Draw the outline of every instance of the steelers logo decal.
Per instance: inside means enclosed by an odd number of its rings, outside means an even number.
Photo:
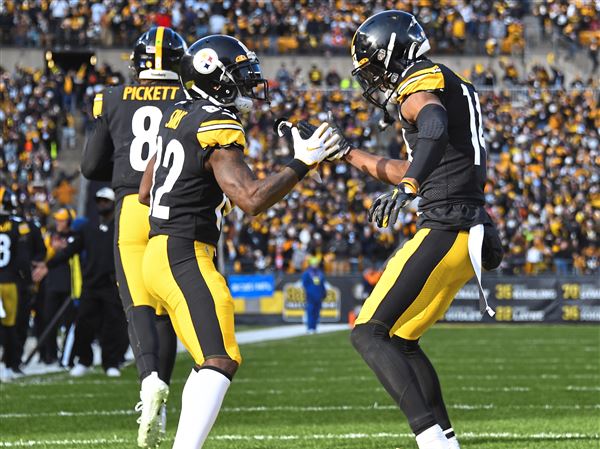
[[[204,74],[208,74],[213,72],[217,68],[217,64],[219,60],[216,51],[210,48],[204,48],[194,55],[193,62],[193,66],[199,73]]]

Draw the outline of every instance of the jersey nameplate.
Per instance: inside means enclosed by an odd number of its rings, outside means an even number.
[[[166,128],[175,129],[178,127],[181,121],[188,113],[187,111],[176,109],[171,115],[168,121],[165,125]]]
[[[179,87],[177,86],[126,86],[123,90],[123,100],[142,101],[148,101],[175,100]]]

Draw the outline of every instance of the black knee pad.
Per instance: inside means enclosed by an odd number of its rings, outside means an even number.
[[[393,336],[392,341],[393,345],[402,352],[408,354],[412,354],[420,351],[419,340],[408,340],[397,336]]]
[[[362,354],[366,353],[373,342],[379,340],[389,340],[389,330],[384,325],[377,323],[367,323],[358,325],[352,330],[350,338],[352,344],[357,351]]]

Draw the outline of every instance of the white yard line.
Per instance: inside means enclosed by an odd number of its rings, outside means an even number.
[[[353,405],[311,406],[257,406],[235,407],[223,407],[220,413],[279,412],[321,412],[344,411],[377,411],[398,410],[396,405],[381,405],[375,404],[365,406]],[[0,414],[0,419],[24,419],[48,417],[61,417],[65,418],[91,416],[124,416],[138,414],[132,409],[115,409],[110,410],[67,411],[61,410],[53,412],[5,413]],[[448,409],[465,410],[469,411],[497,409],[509,410],[600,410],[600,404],[580,405],[552,405],[548,404],[530,405],[505,405],[497,406],[493,404],[457,404],[447,404]],[[170,409],[169,412],[177,413],[177,409]]]
[[[263,434],[245,435],[228,434],[210,436],[209,439],[220,441],[305,441],[328,440],[348,440],[402,438],[413,438],[413,433],[394,433],[380,432],[378,433],[349,433],[337,434],[331,433],[323,434],[301,435],[296,434],[278,435]],[[570,440],[574,439],[585,440],[600,440],[600,434],[568,433],[535,433],[531,434],[502,432],[490,433],[483,433],[467,432],[460,435],[462,440],[492,438],[497,441],[502,440],[518,440],[522,439],[533,440]],[[77,445],[77,447],[96,445],[107,446],[128,443],[133,443],[133,440],[117,438],[111,439],[74,439],[52,440],[20,440],[4,442],[0,441],[0,448],[20,448],[50,445],[61,446],[68,446]],[[167,442],[173,439],[167,437]]]

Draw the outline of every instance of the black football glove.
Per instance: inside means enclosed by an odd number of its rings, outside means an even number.
[[[339,137],[338,145],[340,149],[325,159],[329,162],[341,159],[344,155],[348,153],[352,146],[344,136],[341,127],[337,123],[331,111],[329,110],[327,122],[333,131],[333,135],[338,135]],[[311,136],[317,128],[307,121],[303,120],[298,123],[299,132],[301,136]]]
[[[382,195],[375,199],[368,213],[368,221],[376,223],[379,228],[384,227],[393,227],[399,215],[399,211],[411,202],[416,196],[407,185],[401,183],[392,190],[392,191]]]

